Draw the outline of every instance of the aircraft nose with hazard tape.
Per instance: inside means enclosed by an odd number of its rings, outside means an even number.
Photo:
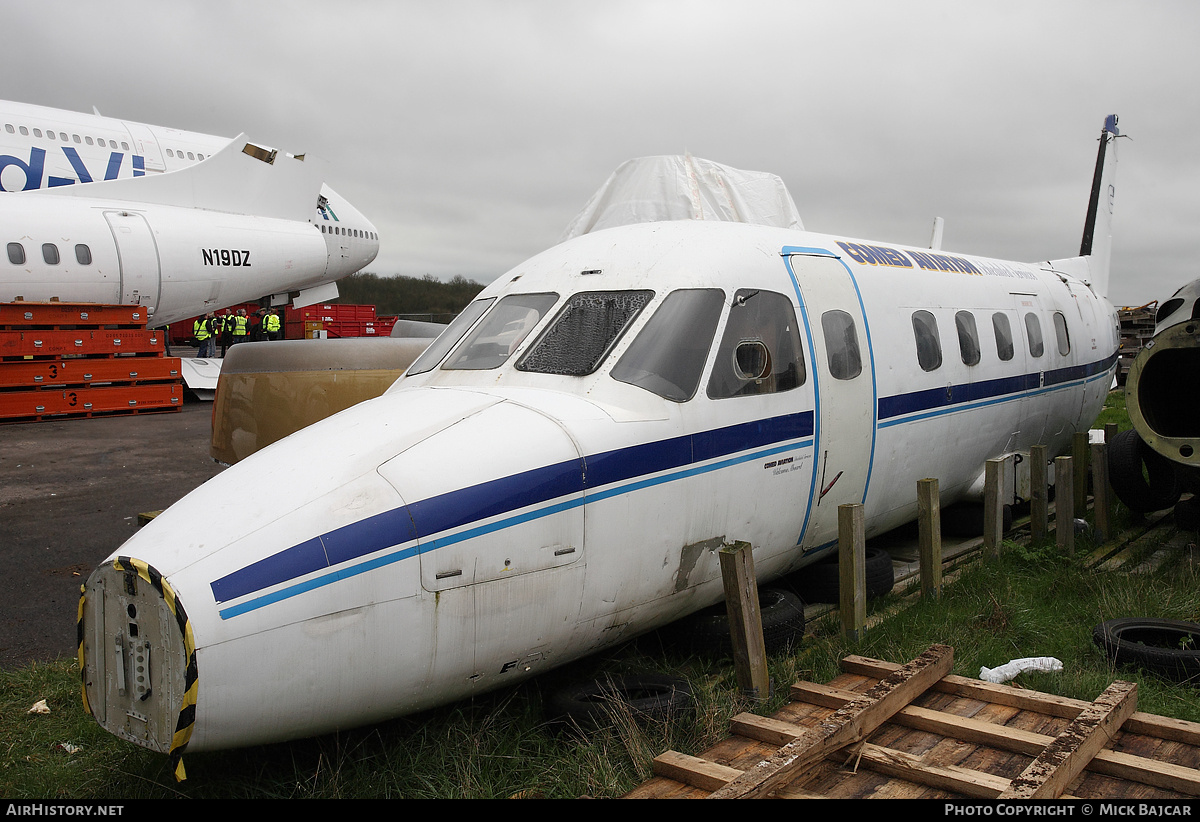
[[[593,200],[568,239],[510,271],[484,290],[385,395],[318,422],[232,466],[146,525],[90,576],[80,601],[80,654],[87,707],[105,729],[169,755],[277,741],[378,721],[512,683],[682,617],[722,598],[718,551],[725,542],[749,541],[761,581],[801,568],[835,549],[839,504],[863,503],[869,535],[916,517],[916,480],[936,475],[946,504],[977,494],[986,460],[1046,444],[1055,455],[1096,417],[1112,377],[1117,349],[1116,312],[1078,274],[1101,279],[1089,256],[1042,263],[1016,263],[803,232],[787,194],[772,200],[758,184],[748,202],[716,202],[753,175],[688,157],[638,161],[620,171],[638,181],[675,174],[693,196],[684,215],[610,227],[612,191]],[[753,223],[706,219],[733,211]],[[1114,157],[1100,165],[1109,182]]]

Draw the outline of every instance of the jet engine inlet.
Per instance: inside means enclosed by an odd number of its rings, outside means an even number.
[[[1146,445],[1166,458],[1185,466],[1200,467],[1200,416],[1197,412],[1200,395],[1200,322],[1190,321],[1173,325],[1157,334],[1141,351],[1131,367],[1126,384],[1127,409],[1132,423]]]

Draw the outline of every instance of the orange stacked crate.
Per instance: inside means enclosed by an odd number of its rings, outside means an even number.
[[[320,337],[322,331],[327,338],[379,336],[376,320],[376,307],[372,305],[334,304],[315,304],[298,309],[288,307],[285,313],[286,338],[290,339]]]
[[[21,422],[55,418],[84,417],[178,410],[182,408],[183,392],[179,358],[166,357],[163,332],[147,329],[145,310],[137,306],[20,302],[0,304],[0,422]]]

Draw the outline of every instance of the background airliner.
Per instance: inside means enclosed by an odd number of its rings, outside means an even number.
[[[17,299],[128,303],[146,305],[156,326],[240,302],[265,299],[278,306],[291,296],[297,306],[337,297],[335,281],[366,266],[378,253],[378,233],[359,211],[323,183],[321,165],[302,155],[290,155],[246,141],[0,100],[0,190],[21,195],[0,198],[0,238],[8,259],[0,257],[0,302]]]

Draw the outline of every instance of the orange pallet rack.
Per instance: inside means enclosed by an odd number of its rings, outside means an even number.
[[[165,336],[161,330],[148,329],[145,309],[139,306],[119,305],[17,302],[0,304],[0,423],[181,409],[184,397],[179,358],[165,357]]]

